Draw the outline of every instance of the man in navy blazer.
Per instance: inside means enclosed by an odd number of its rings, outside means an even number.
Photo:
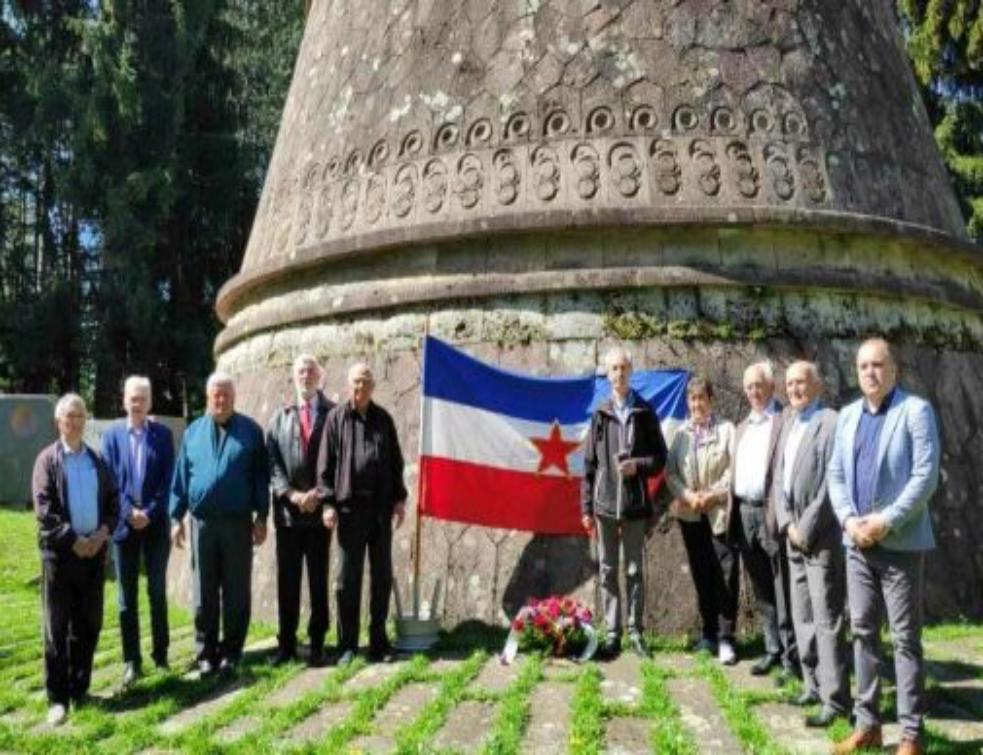
[[[125,381],[123,404],[128,417],[115,423],[102,438],[102,455],[118,487],[120,500],[120,518],[113,535],[119,615],[124,661],[122,687],[130,686],[142,672],[138,611],[138,582],[141,554],[146,561],[147,587],[151,615],[152,658],[159,669],[167,669],[169,638],[166,593],[166,576],[170,550],[168,503],[174,464],[174,444],[170,428],[147,417],[152,404],[151,382],[146,377],[132,376]]]
[[[925,707],[923,656],[921,643],[924,554],[935,546],[929,508],[939,477],[939,438],[934,411],[928,402],[897,387],[897,367],[889,346],[882,338],[863,342],[857,354],[857,371],[863,398],[844,408],[839,415],[834,452],[828,467],[829,493],[836,516],[843,528],[847,559],[847,588],[854,644],[857,691],[854,704],[857,730],[833,750],[837,753],[851,753],[863,748],[882,747],[879,713],[881,603],[885,606],[892,635],[897,683],[897,709],[903,737],[897,753],[912,755],[923,752],[922,738]]]

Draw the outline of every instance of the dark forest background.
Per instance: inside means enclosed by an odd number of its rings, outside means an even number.
[[[220,326],[212,308],[219,287],[238,270],[263,182],[303,28],[306,0],[0,0],[0,392],[59,393],[72,389],[84,393],[98,417],[117,413],[122,377],[132,373],[148,374],[154,382],[157,413],[186,415],[200,404],[203,382],[212,367],[212,343]],[[983,0],[898,0],[912,60],[945,159],[962,202],[971,236],[983,242]]]

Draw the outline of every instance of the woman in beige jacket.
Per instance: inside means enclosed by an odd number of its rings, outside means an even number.
[[[704,376],[692,376],[687,385],[688,420],[673,438],[668,461],[668,486],[675,498],[671,511],[680,524],[703,625],[701,640],[696,645],[697,650],[707,650],[717,654],[721,662],[729,665],[737,662],[734,644],[739,588],[739,554],[728,538],[728,508],[730,477],[730,459],[733,447],[734,424],[716,419],[713,413],[713,390],[711,382]]]

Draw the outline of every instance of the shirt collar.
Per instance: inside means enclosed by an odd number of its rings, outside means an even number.
[[[809,421],[819,409],[821,405],[821,400],[817,397],[810,402],[802,411],[795,414],[797,421],[804,423]]]
[[[616,394],[612,392],[612,403],[615,409],[620,410],[629,409],[633,407],[634,401],[633,391],[629,390],[623,401]]]
[[[862,402],[863,412],[872,416],[876,416],[886,414],[893,402],[897,389],[896,385],[884,398],[876,412],[871,410],[868,400],[865,397]]]
[[[148,425],[148,420],[145,420],[143,424],[139,426],[134,425],[131,420],[127,417],[126,422],[127,431],[131,434],[136,434],[138,435],[146,432]]]
[[[78,451],[73,451],[67,442],[62,439],[58,439],[63,451],[66,455],[70,455],[79,456],[85,452],[85,446],[84,441],[81,445]]]

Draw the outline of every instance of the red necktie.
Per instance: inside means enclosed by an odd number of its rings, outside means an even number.
[[[302,447],[306,455],[312,431],[311,414],[310,406],[306,402],[301,405],[300,412],[301,434]]]

